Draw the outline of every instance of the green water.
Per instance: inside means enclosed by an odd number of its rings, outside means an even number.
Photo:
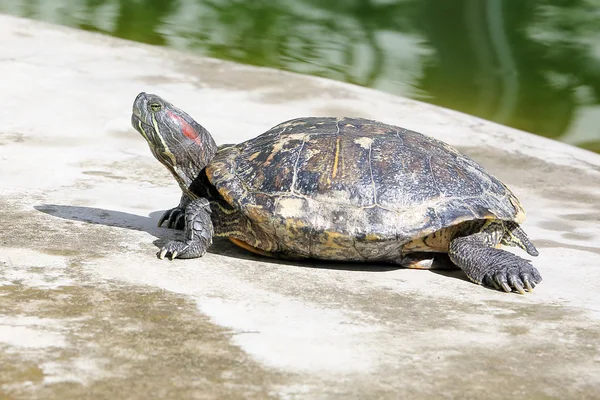
[[[213,57],[326,77],[370,87],[439,105],[600,152],[600,0],[249,0],[0,0],[0,12],[43,20],[142,42],[171,47]]]

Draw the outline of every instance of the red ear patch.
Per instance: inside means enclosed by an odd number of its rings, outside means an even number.
[[[186,121],[181,117],[169,111],[168,114],[170,118],[178,122],[178,123],[181,128],[184,135],[196,143],[200,145],[202,144],[200,139],[199,134],[196,129],[195,129]]]

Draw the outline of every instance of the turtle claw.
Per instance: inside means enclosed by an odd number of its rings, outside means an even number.
[[[489,275],[486,275],[483,280],[482,282],[474,282],[476,283],[495,288],[497,290],[502,290],[500,283],[495,280],[493,276]]]
[[[526,293],[523,287],[520,283],[516,282],[515,281],[514,286],[520,294],[526,294]]]
[[[174,240],[169,242],[160,250],[158,254],[158,258],[163,259],[166,257],[171,260],[178,258],[191,258],[198,257],[199,247],[197,243],[190,241],[185,242],[181,241]],[[204,254],[205,250],[200,253]]]
[[[502,288],[505,292],[510,293],[512,290],[508,284],[507,282],[503,281],[499,283],[500,284]]]
[[[498,266],[492,267],[493,271],[486,276],[483,281],[485,285],[494,287],[498,290],[503,290],[508,293],[516,290],[519,294],[525,294],[532,291],[536,284],[542,281],[542,279],[537,270],[527,261],[511,255],[511,259],[516,262],[511,266]]]
[[[165,218],[166,213],[164,213],[159,220],[157,224],[157,227],[161,227],[162,223],[165,221],[166,217]]]
[[[166,257],[172,260],[177,259],[187,259],[200,257],[204,255],[211,244],[214,230],[210,215],[210,203],[205,198],[199,198],[186,203],[182,200],[183,206],[176,207],[165,212],[158,222],[161,226],[164,222],[167,227],[184,230],[183,241],[177,240],[170,241],[163,246],[157,254],[158,258],[163,259]]]
[[[158,222],[158,227],[161,227],[166,221],[166,227],[174,229],[183,229],[185,218],[185,209],[178,206],[167,211],[162,215]]]
[[[456,264],[463,269],[466,274],[473,282],[500,290],[509,293],[514,291],[521,294],[525,294],[532,291],[534,287],[543,280],[537,269],[527,260],[504,250],[482,246],[475,252],[466,256],[451,254],[451,257]],[[468,250],[457,246],[453,251],[457,250],[464,253]]]
[[[533,292],[533,287],[529,281],[529,280],[526,276],[524,279],[525,286],[528,292]]]
[[[178,214],[174,221],[171,219],[169,222],[169,228],[178,229],[178,227],[182,227],[185,221],[185,214],[186,213],[182,212]]]
[[[520,294],[525,294],[523,287],[524,284],[520,276],[519,276],[515,274],[511,274],[509,277],[510,286],[517,290]]]
[[[169,219],[170,216],[173,210],[172,208],[171,210],[169,210],[164,213],[163,214],[159,220],[157,224],[158,227],[161,227],[164,222]]]
[[[159,252],[158,257],[160,259],[164,259],[164,257],[167,253],[167,249],[164,248]]]

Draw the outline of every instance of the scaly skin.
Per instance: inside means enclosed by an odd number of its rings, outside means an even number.
[[[504,224],[506,229],[505,234],[501,241],[501,243],[506,245],[518,247],[524,250],[529,254],[533,256],[538,256],[539,253],[533,244],[528,238],[526,234],[520,226],[514,222],[510,221],[506,221]]]
[[[165,255],[170,254],[172,259],[177,258],[195,258],[203,256],[212,242],[214,230],[210,215],[211,213],[210,204],[208,200],[204,198],[199,198],[191,201],[186,205],[185,212],[184,241],[179,241],[175,240],[167,243],[161,250],[158,256],[162,259]]]
[[[479,232],[453,239],[450,244],[448,253],[453,263],[463,270],[469,279],[478,284],[484,284],[510,293],[513,289],[524,295],[526,289],[530,292],[542,279],[538,271],[529,261],[504,250],[494,248],[507,234],[504,224],[500,222],[491,222],[482,228]],[[519,243],[519,247],[528,248],[530,255],[537,255],[537,251],[521,230],[523,243]]]

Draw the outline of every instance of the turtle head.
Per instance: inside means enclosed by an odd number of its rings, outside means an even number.
[[[214,140],[206,129],[205,129],[186,113],[158,96],[141,92],[134,101],[131,121],[134,128],[146,139],[153,154],[159,161],[169,169],[184,191],[186,190],[215,155],[217,146]]]

